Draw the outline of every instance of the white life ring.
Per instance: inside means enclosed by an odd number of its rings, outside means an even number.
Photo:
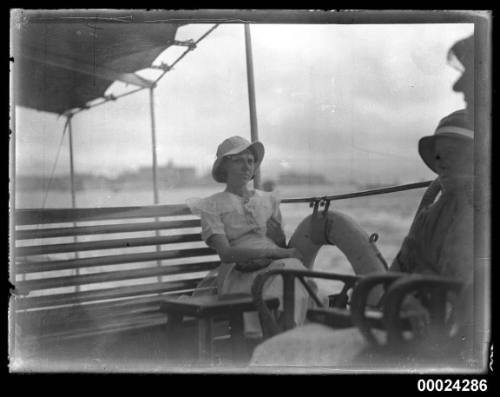
[[[308,216],[299,224],[289,242],[289,246],[298,249],[302,254],[304,258],[303,263],[306,268],[311,269],[319,249],[324,245],[333,245],[337,246],[350,262],[355,274],[362,275],[373,273],[382,273],[387,271],[386,264],[376,246],[374,241],[370,241],[370,237],[353,218],[343,213],[336,211],[329,211],[326,213],[318,212]]]

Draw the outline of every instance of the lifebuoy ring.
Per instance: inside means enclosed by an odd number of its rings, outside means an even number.
[[[360,275],[372,273],[382,273],[387,271],[385,263],[375,244],[368,235],[354,219],[347,215],[338,211],[330,211],[326,212],[316,212],[308,216],[298,225],[289,242],[289,246],[298,249],[302,254],[304,259],[303,263],[306,268],[311,269],[319,249],[324,245],[333,245],[337,246],[350,262],[355,274]]]

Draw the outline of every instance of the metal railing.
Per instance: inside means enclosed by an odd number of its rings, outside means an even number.
[[[282,199],[280,203],[303,203],[310,202],[308,203],[331,201],[353,198],[375,195],[385,194],[390,193],[421,188],[428,187],[433,181],[426,181],[420,182],[407,184],[369,190],[357,192],[335,195],[315,197],[294,198]]]

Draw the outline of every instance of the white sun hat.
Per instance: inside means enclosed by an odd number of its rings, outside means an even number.
[[[226,177],[223,172],[221,172],[220,166],[224,158],[228,156],[240,153],[248,149],[252,149],[256,157],[255,160],[255,169],[257,169],[262,161],[265,152],[263,144],[259,141],[251,142],[240,136],[234,136],[224,140],[218,147],[215,161],[212,168],[212,175],[215,181],[222,183],[226,182]]]

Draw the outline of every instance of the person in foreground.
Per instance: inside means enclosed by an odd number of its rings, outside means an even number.
[[[390,269],[392,271],[438,275],[456,279],[468,284],[472,278],[473,266],[473,213],[472,190],[473,168],[473,128],[465,111],[461,110],[452,113],[441,120],[433,135],[424,137],[419,142],[419,153],[426,165],[438,175],[442,193],[438,200],[422,210],[417,216],[401,248]],[[362,364],[366,356],[367,344],[357,328],[351,328],[336,330],[320,324],[308,324],[271,338],[256,348],[251,360],[251,366],[351,367]],[[416,298],[409,300],[403,309],[419,320],[411,323],[415,326],[425,320],[425,310]],[[470,313],[460,313],[461,328],[471,318]]]
[[[449,64],[460,72],[460,76],[453,85],[453,91],[463,94],[463,98],[466,105],[467,113],[471,123],[474,123],[475,99],[475,90],[474,67],[475,54],[474,45],[474,33],[472,35],[457,42],[451,47],[448,53],[447,58]]]
[[[202,227],[202,239],[211,247],[215,249],[222,262],[216,272],[208,275],[200,287],[206,286],[215,274],[216,293],[220,295],[239,293],[250,293],[252,284],[258,273],[274,268],[305,269],[301,261],[301,254],[295,248],[286,248],[286,240],[282,226],[282,220],[279,204],[279,198],[273,193],[249,188],[249,183],[253,178],[264,157],[264,145],[258,141],[251,143],[239,136],[233,136],[223,141],[218,147],[215,161],[212,168],[212,175],[215,181],[225,184],[225,190],[203,199],[192,199],[187,202],[193,213],[200,215]],[[297,285],[295,321],[298,326],[304,322],[308,301],[307,293],[301,285]],[[245,333],[262,333],[257,313],[245,313]],[[265,295],[281,297],[282,293],[282,281],[278,276],[265,287]]]
[[[472,278],[473,248],[473,208],[472,204],[473,194],[473,128],[464,109],[452,113],[441,120],[433,136],[423,137],[419,142],[419,153],[426,165],[438,175],[442,193],[436,202],[421,211],[416,218],[403,244],[390,269],[392,271],[440,275],[467,281]]]

